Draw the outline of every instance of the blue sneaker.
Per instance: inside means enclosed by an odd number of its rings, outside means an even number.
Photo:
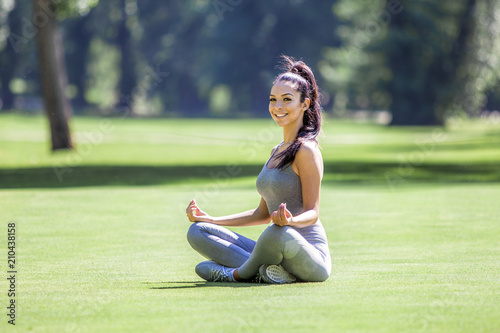
[[[233,271],[234,269],[223,266],[216,263],[212,261],[205,261],[198,264],[195,269],[196,274],[205,280],[211,282],[236,282],[233,277]]]

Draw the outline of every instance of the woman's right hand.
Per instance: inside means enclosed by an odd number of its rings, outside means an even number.
[[[192,199],[189,204],[186,210],[186,213],[188,218],[190,222],[209,222],[211,218],[208,214],[199,208],[194,199]]]

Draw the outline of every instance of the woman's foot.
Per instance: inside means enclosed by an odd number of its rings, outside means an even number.
[[[209,282],[236,282],[233,275],[234,268],[229,268],[218,264],[212,261],[204,261],[197,265],[195,269],[197,275]]]
[[[259,269],[259,279],[267,283],[274,284],[278,284],[291,283],[297,281],[296,277],[289,273],[280,265],[262,265]]]

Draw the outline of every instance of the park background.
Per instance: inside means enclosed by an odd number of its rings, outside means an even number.
[[[344,332],[492,332],[500,330],[500,247],[499,205],[500,191],[500,2],[496,0],[424,1],[191,0],[184,1],[90,0],[1,0],[0,5],[0,212],[5,230],[0,246],[7,250],[7,224],[16,223],[16,326],[7,323],[6,308],[0,328],[20,332],[179,332],[339,331]],[[328,236],[333,257],[333,276],[322,284],[270,285],[205,283],[194,274],[194,265],[203,259],[190,248],[184,236],[189,226],[183,211],[192,197],[213,216],[253,209],[259,201],[254,182],[272,147],[281,140],[281,131],[268,116],[268,96],[281,53],[302,59],[314,69],[322,94],[324,125],[320,139],[325,165],[320,214]],[[7,279],[2,279],[0,304],[4,309],[9,303]],[[257,239],[263,226],[235,230]],[[8,271],[6,251],[2,272]]]

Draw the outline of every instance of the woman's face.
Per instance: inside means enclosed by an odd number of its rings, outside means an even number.
[[[300,92],[296,91],[287,81],[279,81],[273,85],[270,95],[269,111],[272,117],[280,127],[288,126],[292,124],[300,124],[299,129],[303,123],[303,115],[305,111],[309,107],[310,101],[307,97],[304,102],[300,102]]]

